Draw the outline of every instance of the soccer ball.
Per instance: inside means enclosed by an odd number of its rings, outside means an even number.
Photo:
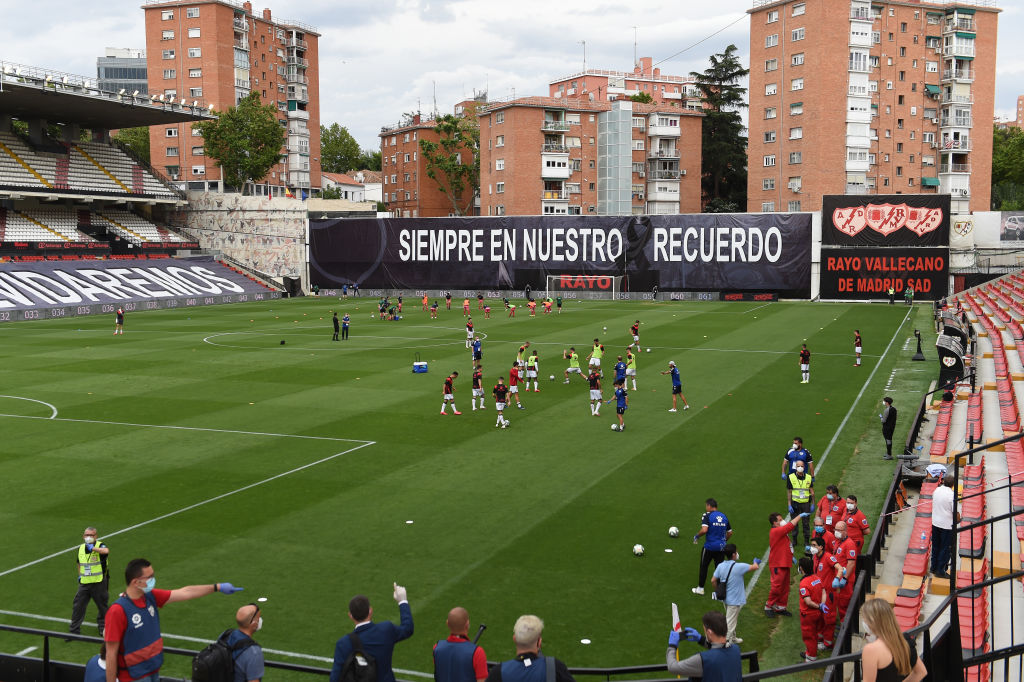
[[[611,429],[612,431],[616,431],[619,429],[618,424],[614,423],[612,424],[611,425]]]
[[[603,327],[603,331],[605,332],[607,331],[607,327],[605,327],[607,326]]]
[[[640,557],[644,556],[645,550],[644,546],[641,544],[635,544],[632,549],[634,556]]]
[[[503,420],[502,427],[502,428],[506,428],[510,425],[510,421],[506,419],[507,420]]]
[[[550,375],[549,378],[549,380],[554,381],[555,379],[555,375]]]
[[[652,349],[648,348],[646,350],[647,353],[650,353]]]
[[[679,536],[679,531],[678,527],[673,526],[669,528],[668,532],[669,536],[675,538]]]

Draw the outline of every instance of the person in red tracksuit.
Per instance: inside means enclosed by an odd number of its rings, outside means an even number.
[[[846,498],[846,503],[842,518],[846,525],[849,536],[856,546],[858,553],[863,547],[865,536],[870,533],[870,527],[866,517],[857,507],[857,499],[855,495],[848,495]]]
[[[819,632],[818,638],[821,643],[819,650],[832,648],[835,622],[835,606],[836,600],[835,593],[832,588],[832,582],[836,575],[836,569],[834,564],[830,559],[831,555],[827,551],[825,542],[822,538],[816,537],[811,540],[811,558],[813,562],[814,574],[821,582],[825,600],[829,605],[831,609],[828,614],[823,614],[822,628]]]
[[[793,552],[787,534],[795,529],[795,521],[808,515],[805,511],[789,522],[783,523],[783,516],[778,513],[772,513],[769,517],[770,526],[769,537],[769,559],[768,563],[771,580],[771,586],[768,599],[765,604],[765,616],[792,616],[787,608],[789,599],[790,585],[790,570],[793,558]]]
[[[841,626],[851,599],[856,571],[856,562],[858,551],[855,543],[848,535],[845,522],[836,523],[835,536],[839,544],[836,552],[830,556],[830,562],[835,568],[836,576],[833,580],[833,588],[836,594],[837,629]]]
[[[816,661],[819,643],[819,636],[826,626],[826,619],[832,612],[832,607],[828,600],[828,594],[824,591],[822,581],[814,572],[814,564],[811,558],[805,557],[799,560],[799,567],[803,576],[799,585],[801,635],[806,648],[801,657],[807,662]]]
[[[825,530],[831,533],[834,529],[835,523],[844,519],[845,501],[840,495],[837,485],[829,485],[826,489],[826,494],[822,496],[818,503],[816,515],[822,519]]]

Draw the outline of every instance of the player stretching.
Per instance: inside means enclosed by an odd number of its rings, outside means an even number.
[[[508,387],[503,383],[503,379],[499,375],[497,384],[493,387],[492,392],[495,402],[495,407],[497,415],[496,427],[507,428],[509,421],[504,419],[503,412],[506,403],[505,402],[508,391]]]
[[[637,319],[630,329],[633,341],[629,347],[636,346],[638,353],[640,350],[639,335],[639,331],[640,321]]]
[[[807,348],[806,344],[802,344],[802,348],[799,355],[799,361],[802,379],[800,383],[804,384],[809,383],[809,367],[811,354]]]
[[[117,310],[116,309],[115,327],[114,335],[123,334],[124,314],[123,308],[119,306]]]
[[[435,300],[430,307],[430,319],[438,319],[438,304]]]
[[[637,391],[636,374],[636,357],[628,347],[626,353],[626,377],[628,382],[629,377],[632,377],[632,390]]]
[[[862,341],[861,336],[859,330],[855,330],[855,341],[854,339],[855,351],[856,357],[855,366],[861,366],[862,345]]]
[[[518,393],[518,385],[520,382],[520,372],[521,370],[517,363],[513,363],[509,375],[509,391],[510,395],[515,397],[516,404],[519,409],[526,409],[521,403]]]
[[[453,384],[454,380],[458,377],[458,371],[454,371],[445,379],[443,393],[443,401],[440,413],[442,415],[446,415],[446,406],[450,401],[455,415],[461,415],[461,412],[457,410],[454,400],[454,394],[455,390]]]
[[[599,339],[595,338],[594,341],[594,346],[591,353],[587,356],[588,364],[588,368],[592,371],[595,369],[603,374],[601,371],[601,362],[605,348],[600,344]]]
[[[477,410],[476,399],[479,398],[479,409],[485,409],[484,400],[484,392],[482,384],[482,366],[478,364],[472,376],[472,407],[473,411]]]
[[[467,335],[466,340],[466,348],[468,349],[472,348],[474,339],[474,331],[472,319],[473,318],[469,317],[466,323],[466,331]]]
[[[628,395],[623,382],[615,382],[615,392],[613,398],[606,402],[610,403],[614,399],[616,402],[616,412],[618,420],[618,426],[617,431],[621,432],[624,431],[624,414],[628,407]]]
[[[603,398],[602,395],[600,380],[600,374],[593,370],[587,377],[590,387],[590,394],[589,392],[591,412],[593,416],[599,416],[599,410]]]
[[[539,392],[538,374],[539,372],[539,357],[537,351],[532,351],[531,355],[527,358],[527,368],[525,390],[529,391],[530,380],[532,379],[534,386],[534,392]]]
[[[569,360],[569,367],[564,371],[565,378],[563,383],[566,384],[570,383],[569,375],[572,373],[578,374],[582,378],[587,379],[582,374],[578,355],[573,346],[567,351],[563,351],[563,358]]]
[[[524,382],[526,361],[526,353],[530,346],[530,344],[527,340],[523,345],[519,347],[516,358],[516,365],[518,368],[518,377],[521,383]]]

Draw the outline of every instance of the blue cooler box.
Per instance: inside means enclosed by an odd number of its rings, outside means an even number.
[[[413,373],[428,373],[428,364],[429,363],[425,362],[418,361],[413,363]]]

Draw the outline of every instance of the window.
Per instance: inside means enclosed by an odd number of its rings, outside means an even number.
[[[763,159],[763,163],[764,167],[774,167],[776,164],[776,159],[775,155],[764,155]]]
[[[806,10],[806,4],[801,2],[793,5],[792,10],[792,16],[797,16],[804,15]]]
[[[190,78],[202,78],[202,68],[191,68],[188,73]]]
[[[802,127],[795,127],[790,129],[789,139],[793,140],[798,139],[802,139]]]
[[[503,205],[497,205],[495,208],[495,215],[505,215],[505,206]]]
[[[194,137],[202,137],[202,132],[201,130],[197,128],[193,128],[191,131],[191,135]]]
[[[791,152],[789,156],[789,164],[802,164],[802,152]]]
[[[791,90],[795,91],[803,89],[804,85],[804,78],[796,78],[791,80]]]
[[[632,140],[632,149],[635,151],[641,151],[645,149],[645,141],[642,139],[638,139],[636,140]]]
[[[595,189],[595,183],[591,183],[588,183],[588,187],[589,191],[594,191]]]
[[[577,148],[581,147],[581,138],[576,136],[566,136],[564,139],[565,146],[572,148]]]
[[[804,39],[805,35],[805,30],[802,26],[801,28],[793,29],[791,32],[791,41],[799,41]]]
[[[204,147],[200,146],[194,146],[190,149],[193,156],[204,156],[205,154]]]
[[[900,25],[900,32],[906,33],[908,24],[905,22],[901,22]]]
[[[893,82],[891,81],[887,81],[886,84],[886,89],[888,90],[892,90],[893,88]]]
[[[172,147],[167,147],[166,152],[167,157],[177,157],[179,154],[179,148],[176,146]]]
[[[175,50],[171,49],[172,50],[162,50],[162,59],[175,59]]]
[[[904,127],[904,121],[902,118],[898,118],[900,119],[897,119],[897,129],[903,129]]]
[[[902,57],[906,57],[906,48],[902,46],[900,47],[899,48],[899,56]]]
[[[187,38],[200,38],[200,28],[196,27],[187,29]]]
[[[203,91],[201,87],[195,87],[189,89],[190,97],[194,99],[201,98],[203,97]]]
[[[770,131],[765,131],[763,139],[764,143],[774,143],[776,140],[776,131],[772,130]]]
[[[161,40],[174,40],[174,30],[164,30],[161,34]]]
[[[765,60],[765,71],[768,72],[773,71],[778,69],[778,60],[776,59]]]
[[[205,166],[201,165],[193,166],[191,171],[193,176],[205,176]]]
[[[496,137],[495,142],[495,146],[498,147],[503,147],[504,145],[504,135],[500,135]]]
[[[777,94],[777,84],[775,83],[765,84],[765,96],[771,96]]]
[[[762,181],[762,190],[766,191],[775,190],[775,178],[764,178]]]
[[[889,180],[886,176],[886,178],[883,178],[883,185],[884,187],[888,187],[889,185]]]
[[[776,118],[777,114],[777,110],[774,106],[765,108],[765,112],[764,119],[772,119]]]
[[[173,20],[174,16],[174,10],[162,10],[161,13],[161,20]]]
[[[903,144],[902,142],[898,142],[897,144],[896,142],[896,152],[898,153],[902,153],[903,151]]]
[[[788,202],[788,211],[793,212],[797,212],[801,211],[801,204],[800,200],[792,200]]]
[[[403,159],[403,160],[405,163],[409,163],[410,161],[410,155],[409,153],[405,153]]]
[[[804,53],[796,53],[792,55],[791,62],[791,66],[798,66],[804,64]]]
[[[164,69],[163,72],[163,79],[174,79],[176,76],[176,69]]]
[[[869,56],[868,63],[871,68],[878,68],[880,65],[880,60],[878,56]]]
[[[197,58],[201,57],[201,48],[195,47],[193,48],[188,48],[188,57],[193,58]]]
[[[581,115],[578,113],[567,113],[565,116],[566,123],[570,125],[581,125]]]
[[[902,70],[898,72],[898,80],[901,82],[905,82],[906,78],[905,77],[905,71]]]
[[[928,73],[938,73],[938,62],[932,61],[925,61],[925,71]]]
[[[581,163],[582,163],[581,159],[570,159],[570,171],[581,171]]]
[[[800,103],[792,103],[790,106],[790,116],[802,115],[802,102]]]
[[[192,7],[186,9],[186,18],[199,18],[200,14],[200,7]]]
[[[896,176],[901,177],[903,174],[903,167],[901,166],[897,166],[896,169]]]
[[[776,23],[779,19],[779,13],[777,10],[773,10],[766,13],[766,23]]]
[[[778,34],[772,34],[765,37],[765,47],[770,48],[778,45]]]
[[[504,122],[505,117],[504,112],[498,112],[495,116],[495,122],[498,124],[503,124]]]
[[[505,186],[505,182],[500,182],[496,183],[496,193],[504,193]]]
[[[504,163],[504,159],[497,159],[495,162],[495,169],[496,171],[500,171],[504,170],[505,165]]]
[[[775,208],[774,201],[770,202],[762,202],[761,207],[761,212],[774,212]]]
[[[645,120],[641,117],[632,117],[632,128],[641,130],[645,129]]]
[[[881,40],[881,35],[879,31],[872,31],[872,42],[875,44],[879,44]]]

